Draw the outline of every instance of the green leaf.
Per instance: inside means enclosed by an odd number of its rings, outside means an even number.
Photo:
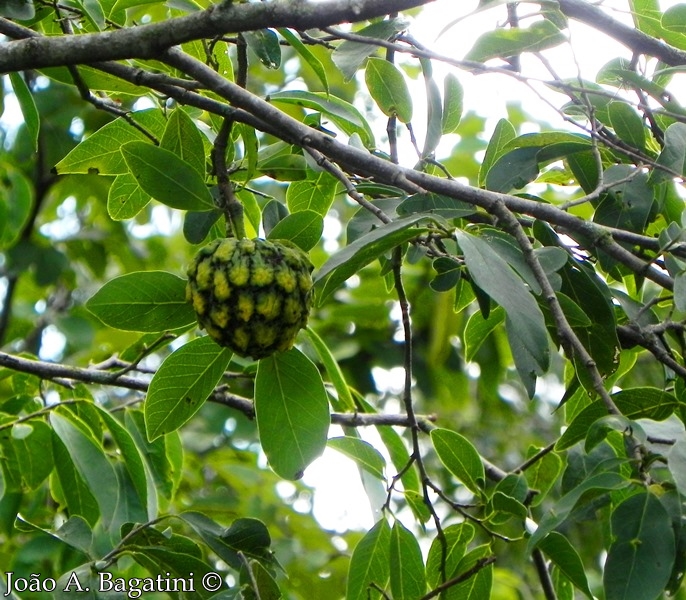
[[[468,598],[481,599],[490,598],[493,584],[493,566],[491,562],[463,581],[448,589],[444,594],[445,600],[460,600]],[[465,573],[475,568],[481,563],[483,563],[491,557],[491,550],[489,545],[484,544],[473,549],[464,556],[453,573],[448,578],[452,578]]]
[[[278,69],[281,64],[281,52],[278,37],[274,31],[270,29],[259,29],[261,30],[247,31],[242,34],[246,41],[248,46],[257,56],[264,66],[270,69]]]
[[[405,600],[415,600],[421,598],[426,593],[426,575],[420,547],[416,537],[397,520],[391,530],[390,543],[390,581],[391,589],[394,598],[401,598]]]
[[[466,202],[459,201],[449,197],[434,193],[418,193],[405,198],[397,207],[397,214],[400,216],[422,213],[429,214],[435,214],[446,219],[457,218],[472,215],[476,210],[474,206]]]
[[[333,62],[339,68],[346,80],[350,80],[366,58],[378,50],[378,46],[371,43],[367,44],[355,41],[346,40],[335,49],[332,55]],[[357,31],[355,35],[376,39],[388,40],[397,33],[407,28],[408,22],[400,17],[376,22]]]
[[[404,77],[398,68],[390,62],[382,59],[370,58],[367,63],[365,74],[365,81],[370,94],[384,114],[390,117],[394,116],[404,123],[409,123],[412,118],[413,109],[411,96]]]
[[[475,534],[475,527],[470,523],[466,521],[461,523],[448,526],[444,530],[445,548],[439,536],[433,539],[427,558],[426,570],[429,587],[434,588],[456,571],[458,566]],[[445,567],[443,574],[441,569],[443,563]]]
[[[76,173],[85,174],[117,175],[127,173],[128,168],[121,151],[124,144],[133,141],[150,141],[147,137],[138,129],[129,124],[125,119],[120,117],[104,126],[81,142],[54,167],[54,171],[58,174]],[[167,122],[160,109],[153,109],[132,113],[129,117],[156,136],[162,133]]]
[[[464,254],[466,264],[475,283],[488,295],[504,308],[508,315],[512,330],[521,344],[522,348],[528,352],[541,372],[547,371],[550,357],[547,332],[543,315],[536,301],[523,282],[491,247],[487,242],[463,231],[457,231],[458,242]]]
[[[425,218],[425,215],[412,215],[381,226],[359,238],[331,257],[318,271],[315,278],[315,286],[319,288],[316,298],[320,304],[341,284],[363,267],[393,248],[423,233],[424,229],[413,227]]]
[[[33,187],[22,171],[7,164],[0,164],[4,181],[0,181],[0,249],[8,249],[15,245],[30,217],[34,202],[34,194]]]
[[[258,164],[257,168],[265,175],[279,181],[291,181],[306,180],[308,172],[307,162],[303,155],[295,154],[282,154],[270,157]]]
[[[563,461],[557,453],[553,451],[547,453],[524,471],[527,482],[528,488],[538,492],[533,498],[530,505],[535,506],[541,503],[545,499],[547,494],[550,490],[557,482],[563,466]],[[530,447],[527,453],[527,460],[537,454],[541,449],[534,447]]]
[[[608,552],[603,575],[603,585],[607,600],[653,600],[659,596],[669,580],[675,556],[674,534],[669,516],[659,500],[650,491],[643,491],[630,497],[617,506],[613,512],[611,519],[612,532],[614,540]]]
[[[578,553],[566,537],[557,532],[553,531],[548,534],[538,545],[539,549],[547,555],[550,559],[580,591],[591,600],[593,600],[593,595],[590,589],[583,564]]]
[[[646,140],[645,131],[642,119],[633,107],[625,102],[616,101],[612,102],[608,105],[608,110],[612,127],[620,139],[643,152]]]
[[[365,147],[371,148],[375,145],[374,136],[370,126],[359,110],[349,103],[335,96],[330,96],[324,93],[295,90],[274,93],[270,95],[270,101],[276,103],[284,103],[299,106],[320,112],[328,118],[347,135],[358,133]]]
[[[121,491],[118,479],[115,471],[105,454],[105,450],[83,432],[82,428],[74,423],[77,418],[73,413],[63,414],[53,411],[50,415],[50,422],[55,432],[68,451],[71,460],[96,500],[98,505],[101,519],[106,528],[115,525],[113,518],[116,513]]]
[[[142,189],[134,176],[130,173],[124,173],[116,176],[109,189],[107,204],[108,215],[114,220],[126,220],[134,217],[151,201],[151,196]]]
[[[296,348],[286,352],[278,353],[259,361],[255,383],[255,413],[262,447],[273,470],[284,479],[299,479],[308,465],[324,451],[330,420],[327,394],[319,372],[313,363]]]
[[[434,291],[443,292],[448,291],[454,288],[460,280],[462,271],[462,265],[457,261],[448,257],[439,257],[433,261],[432,265],[437,274],[435,278],[430,282],[430,286]]]
[[[233,354],[227,349],[219,347],[211,338],[205,336],[193,340],[179,348],[166,358],[151,380],[144,408],[148,440],[152,441],[161,436],[178,429],[190,419],[203,405],[221,379]]]
[[[381,480],[385,480],[384,470],[386,466],[386,462],[383,456],[370,444],[361,439],[348,436],[332,438],[328,440],[328,446],[338,451],[352,459],[363,469],[371,474],[375,477]]]
[[[129,170],[144,191],[157,200],[173,208],[184,210],[209,210],[214,208],[214,202],[202,176],[189,164],[172,152],[145,142],[133,141],[122,146],[121,150]]]
[[[38,139],[40,128],[40,118],[32,93],[20,73],[12,71],[9,75],[12,86],[24,119],[24,123],[28,132],[34,152],[38,150]],[[34,4],[27,2],[24,4],[29,7],[32,12]],[[10,5],[14,7],[19,7],[19,1]]]
[[[324,366],[338,397],[338,402],[342,405],[342,409],[351,412],[356,410],[357,408],[351,392],[339,365],[329,348],[318,334],[308,326],[305,330],[305,334],[316,351],[319,358]]]
[[[31,0],[0,0],[0,15],[9,19],[26,20],[34,19],[35,14],[35,6]]]
[[[463,96],[464,94],[462,86],[458,78],[454,74],[450,73],[444,78],[444,92],[442,122],[442,133],[445,134],[455,133],[459,126],[461,120],[463,109]]]
[[[491,310],[487,319],[485,320],[481,311],[476,311],[470,316],[465,329],[463,337],[465,348],[465,360],[469,362],[473,361],[477,352],[483,343],[487,338],[503,321],[505,317],[505,312],[502,307],[497,307]]]
[[[433,429],[431,433],[431,440],[438,457],[448,470],[472,492],[479,495],[485,483],[485,473],[481,458],[471,442],[461,435],[448,429]]]
[[[621,475],[614,472],[599,472],[588,477],[562,497],[542,518],[537,529],[530,538],[527,545],[527,552],[531,552],[547,534],[554,530],[565,521],[583,495],[591,491],[610,491],[622,489],[628,486],[632,483]]]
[[[364,600],[377,599],[381,597],[379,593],[369,586],[374,583],[382,589],[386,588],[390,575],[390,554],[391,530],[385,519],[381,519],[365,535],[355,547],[350,562],[347,581],[346,600]]]
[[[686,124],[678,122],[672,124],[665,130],[664,139],[664,146],[656,162],[670,170],[678,174],[686,175]],[[655,184],[670,180],[674,177],[672,174],[661,169],[652,170],[649,178],[650,182]]]
[[[567,39],[551,21],[547,20],[534,22],[530,27],[522,28],[498,29],[482,35],[467,54],[465,60],[485,62],[493,58],[506,58],[525,52],[538,52],[564,43]]]
[[[15,424],[12,429],[12,442],[25,491],[34,490],[46,479],[53,469],[54,463],[52,451],[52,432],[49,426],[43,421],[34,420],[29,423],[23,424]],[[22,426],[28,430],[23,434],[17,436],[17,429]]]
[[[322,84],[327,95],[329,94],[329,85],[325,67],[321,62],[300,39],[299,36],[295,35],[290,29],[281,28],[277,30],[291,46],[312,69]]]
[[[311,210],[304,210],[288,215],[280,221],[271,229],[267,238],[272,240],[281,239],[285,239],[289,240],[306,252],[312,249],[318,242],[321,237],[324,225],[324,221],[321,215]]]
[[[323,217],[327,214],[333,202],[338,182],[333,176],[326,172],[309,172],[306,180],[295,181],[290,184],[286,193],[286,200],[289,210],[293,213],[305,210],[310,210],[315,212]]]
[[[442,125],[443,111],[440,90],[432,74],[433,70],[431,60],[424,58],[420,58],[420,62],[424,76],[427,109],[426,132],[424,144],[421,153],[421,159],[431,159],[442,138]]]
[[[101,287],[86,303],[86,307],[104,323],[114,328],[132,331],[159,332],[188,326],[196,320],[195,313],[185,298],[186,280],[171,273],[159,271],[129,273],[111,280]]]
[[[510,122],[505,119],[500,119],[497,124],[487,146],[483,161],[480,166],[478,181],[480,187],[485,187],[489,172],[498,159],[501,157],[507,144],[516,137],[516,132],[514,127]]]
[[[623,416],[632,420],[647,418],[657,421],[661,421],[669,417],[676,409],[678,405],[677,399],[673,395],[656,388],[644,387],[637,387],[622,390],[611,395],[612,400],[620,410]],[[556,450],[561,451],[570,447],[579,441],[585,439],[593,423],[607,415],[607,409],[599,402],[593,402],[576,415],[556,444]]]
[[[171,113],[160,142],[160,147],[172,152],[195,169],[203,178],[205,174],[205,154],[202,136],[197,126],[183,108],[178,107]]]
[[[681,3],[671,6],[665,10],[662,16],[661,24],[666,30],[678,33],[685,34],[686,32],[686,4]]]

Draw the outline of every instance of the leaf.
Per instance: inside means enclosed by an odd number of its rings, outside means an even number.
[[[474,206],[466,202],[463,202],[450,197],[434,193],[418,193],[405,198],[397,207],[397,214],[400,216],[422,213],[429,214],[435,214],[446,219],[457,218],[472,215],[476,210]]]
[[[117,175],[127,173],[128,168],[121,151],[124,144],[133,141],[150,141],[147,137],[138,129],[129,124],[124,118],[120,117],[104,126],[81,142],[58,163],[54,168],[55,173],[60,174],[76,173],[85,174]],[[166,122],[160,109],[152,109],[133,113],[129,116],[137,123],[155,135],[162,133]]]
[[[527,546],[527,552],[531,552],[547,534],[554,530],[565,521],[583,495],[591,491],[609,491],[623,489],[632,483],[621,475],[614,472],[599,472],[587,477],[578,485],[564,495],[542,518],[536,530],[529,539]]]
[[[305,334],[316,351],[319,358],[325,368],[330,380],[334,387],[338,397],[338,401],[342,406],[342,410],[354,412],[357,408],[351,392],[339,365],[329,348],[318,334],[308,326],[305,330]]]
[[[656,388],[644,387],[637,387],[622,390],[611,395],[612,400],[620,410],[623,416],[632,420],[647,418],[657,421],[661,421],[669,417],[676,409],[678,405],[677,399],[672,395]],[[607,415],[607,411],[601,402],[593,402],[576,415],[556,444],[555,451],[561,451],[570,447],[579,441],[585,439],[593,423]]]
[[[40,118],[32,93],[20,73],[12,71],[9,75],[12,86],[24,119],[24,123],[28,132],[34,152],[38,150],[38,139],[40,128]],[[20,2],[27,7],[24,12],[33,11],[33,4],[30,2]],[[10,5],[5,4],[4,8],[13,7],[13,12],[17,12],[19,1]]]
[[[7,164],[1,164],[2,172],[4,181],[0,182],[0,249],[8,249],[14,246],[20,238],[21,234],[29,220],[34,203],[34,191],[26,176],[18,169],[14,168]]]
[[[109,189],[107,204],[108,215],[114,220],[126,220],[134,217],[151,201],[151,196],[142,189],[134,176],[130,173],[124,173],[116,176]]]
[[[612,532],[614,540],[609,550],[603,575],[603,585],[607,600],[653,600],[659,596],[669,580],[675,556],[674,534],[669,516],[659,500],[650,491],[643,491],[626,499],[614,509],[611,519]]]
[[[576,550],[565,536],[557,532],[553,531],[548,534],[538,545],[539,549],[547,555],[551,560],[579,590],[591,600],[593,600],[593,595],[589,587],[583,564]]]
[[[608,106],[608,110],[612,127],[621,140],[642,151],[644,150],[646,141],[645,130],[642,119],[635,110],[628,103],[616,101],[618,102],[611,102]]]
[[[105,324],[115,328],[131,331],[159,332],[189,326],[196,320],[195,312],[185,299],[186,280],[171,273],[161,271],[132,272],[111,280],[102,286],[86,303],[86,307]]]
[[[335,96],[317,92],[294,90],[274,93],[270,95],[270,101],[276,103],[284,103],[299,106],[320,112],[328,118],[347,135],[358,133],[365,147],[370,148],[374,146],[374,135],[370,126],[358,109],[351,104]]]
[[[480,166],[478,181],[480,187],[485,187],[489,172],[498,159],[501,157],[507,144],[516,137],[516,132],[514,127],[510,122],[505,119],[500,119],[497,124],[487,146],[483,161]]]
[[[295,181],[290,184],[286,193],[286,200],[289,210],[293,213],[305,210],[311,210],[324,217],[328,212],[334,199],[338,181],[327,172],[314,173],[310,172],[306,180]]]
[[[483,240],[459,230],[457,236],[458,242],[464,254],[466,264],[475,283],[489,296],[502,306],[508,314],[512,330],[524,349],[530,354],[535,363],[543,373],[547,370],[550,358],[547,332],[543,315],[536,301],[523,282],[499,255]]]
[[[330,438],[327,445],[352,459],[357,463],[359,467],[381,480],[385,480],[384,470],[386,466],[386,462],[383,456],[369,443],[357,438],[347,436],[343,437]]]
[[[430,287],[435,291],[442,292],[448,291],[454,288],[460,280],[462,271],[462,265],[457,261],[448,257],[439,257],[433,261],[432,265],[437,274],[430,283]]]
[[[666,9],[662,16],[661,24],[666,30],[682,34],[686,33],[686,4],[680,3],[681,4],[676,4]]]
[[[686,175],[686,124],[678,122],[672,124],[665,130],[664,139],[664,146],[656,162],[670,170],[678,174]],[[656,184],[673,179],[674,175],[661,169],[653,169],[650,174],[649,181]]]
[[[497,307],[490,311],[488,318],[485,320],[481,311],[476,311],[470,316],[465,329],[463,337],[465,348],[465,360],[469,362],[474,360],[477,352],[483,343],[487,338],[503,321],[505,317],[505,312],[501,307]]]
[[[278,37],[274,31],[270,29],[259,29],[261,30],[247,31],[242,34],[246,41],[248,46],[257,56],[264,66],[270,69],[278,69],[281,64],[281,52]]]
[[[464,94],[462,86],[458,78],[454,74],[450,73],[444,78],[444,92],[442,122],[442,133],[445,134],[455,133],[459,126],[461,120],[463,109],[463,96]]]
[[[474,574],[447,590],[444,595],[446,600],[481,599],[490,598],[493,582],[493,565],[491,563],[480,569]],[[452,578],[465,573],[473,569],[491,557],[491,550],[489,545],[484,544],[475,548],[467,553],[462,559],[454,571],[448,578]]]
[[[486,33],[479,37],[470,51],[465,55],[465,60],[480,62],[485,62],[493,58],[505,58],[525,52],[538,52],[564,43],[567,39],[551,21],[547,19],[533,23],[530,27],[522,28],[500,29]]]
[[[290,29],[284,28],[279,28],[278,31],[291,46],[310,67],[315,73],[322,84],[327,95],[329,94],[329,88],[328,79],[325,68],[321,62],[298,37]]]
[[[442,138],[442,125],[443,111],[440,91],[438,85],[432,75],[433,69],[430,59],[420,58],[420,62],[424,76],[427,109],[426,132],[424,145],[420,155],[422,159],[431,159]]]
[[[426,566],[427,579],[430,587],[435,588],[451,574],[455,572],[467,549],[475,534],[475,527],[467,521],[461,523],[450,525],[444,529],[445,549],[441,540],[438,536],[433,539],[428,555]],[[442,562],[445,566],[445,572],[441,573]]]
[[[170,151],[194,168],[203,178],[205,174],[205,154],[202,136],[197,126],[184,109],[177,107],[171,113],[160,142],[160,147]]]
[[[304,210],[288,215],[277,223],[270,231],[267,238],[272,240],[281,239],[285,239],[289,240],[306,252],[312,249],[318,242],[321,237],[324,225],[324,221],[321,215],[311,210]]]
[[[161,436],[178,429],[183,425],[200,409],[224,374],[232,355],[230,351],[217,345],[211,338],[204,336],[190,341],[176,350],[166,358],[151,380],[144,408],[145,420],[148,440],[152,441]]]
[[[43,421],[34,420],[24,426],[28,428],[25,435],[17,436],[15,431],[23,424],[15,424],[12,429],[12,443],[15,453],[24,488],[27,491],[34,491],[46,479],[53,469],[54,463],[52,451],[52,432],[49,426]]]
[[[405,600],[414,600],[423,597],[426,591],[426,575],[420,547],[416,537],[398,521],[396,520],[391,531],[390,542],[390,581],[391,589],[394,598],[401,598]]]
[[[63,414],[53,411],[50,415],[50,422],[55,432],[68,451],[71,460],[96,500],[98,505],[101,519],[106,528],[116,524],[113,521],[121,491],[115,470],[106,457],[104,449],[88,436],[73,421],[78,418],[70,413]]]
[[[395,65],[388,61],[382,59],[370,58],[365,69],[365,81],[370,94],[385,115],[391,117],[395,116],[403,123],[410,123],[413,113],[411,96],[403,75]]]
[[[214,202],[202,176],[189,164],[172,152],[145,142],[134,141],[121,146],[121,152],[130,172],[138,182],[141,188],[152,197],[172,208],[184,210],[209,210],[214,208]]]
[[[431,440],[438,457],[448,470],[470,490],[479,496],[485,483],[485,472],[480,456],[469,440],[456,432],[446,429],[433,429],[431,433]]]
[[[423,233],[423,229],[413,227],[426,217],[425,215],[412,215],[381,226],[356,240],[334,255],[320,268],[315,277],[315,286],[319,288],[316,298],[320,304],[341,284],[363,267],[393,248]]]
[[[350,80],[367,57],[379,49],[377,45],[345,40],[335,49],[332,55],[333,62],[340,70],[346,80]],[[400,17],[377,22],[356,31],[356,35],[371,38],[371,40],[378,39],[388,40],[394,35],[407,28],[408,22]]]
[[[296,154],[283,154],[270,157],[258,164],[257,168],[265,175],[279,181],[296,181],[306,179],[308,172],[306,159],[302,155]]]
[[[286,479],[299,479],[308,465],[325,450],[330,420],[327,394],[320,375],[314,364],[298,350],[294,348],[288,351],[275,354],[259,361],[255,383],[255,412],[261,444],[271,467],[280,476]]]
[[[356,546],[352,554],[348,571],[346,595],[346,600],[367,600],[379,598],[379,593],[369,586],[374,583],[384,590],[390,578],[390,552],[391,530],[385,519],[381,519],[365,535]]]
[[[34,19],[35,14],[35,6],[31,0],[0,0],[0,15],[9,19],[26,20]]]

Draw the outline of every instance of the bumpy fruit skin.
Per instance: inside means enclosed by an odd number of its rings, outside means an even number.
[[[188,270],[187,298],[196,312],[199,325],[220,345],[229,348],[241,356],[259,359],[291,348],[300,329],[306,326],[312,302],[312,265],[303,251],[287,240],[242,239],[229,238],[215,240],[198,252]]]

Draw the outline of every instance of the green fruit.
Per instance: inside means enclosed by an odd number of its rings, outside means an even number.
[[[287,240],[240,239],[229,238],[215,240],[198,252],[188,270],[187,298],[195,310],[199,324],[218,344],[229,348],[241,356],[257,359],[291,348],[300,329],[306,326],[312,301],[312,265],[304,252]]]

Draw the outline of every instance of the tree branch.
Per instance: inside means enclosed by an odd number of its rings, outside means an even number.
[[[69,36],[54,36],[38,37],[5,43],[0,54],[0,73],[30,69],[136,58],[154,58],[165,49],[193,40],[262,29],[268,27],[288,27],[300,30],[325,27],[346,22],[357,22],[428,4],[434,0],[330,0],[322,11],[322,5],[311,0],[277,0],[269,2],[239,3],[225,0],[202,11],[186,16],[154,23],[108,31]],[[13,22],[3,18],[0,22],[0,32],[11,37]]]

